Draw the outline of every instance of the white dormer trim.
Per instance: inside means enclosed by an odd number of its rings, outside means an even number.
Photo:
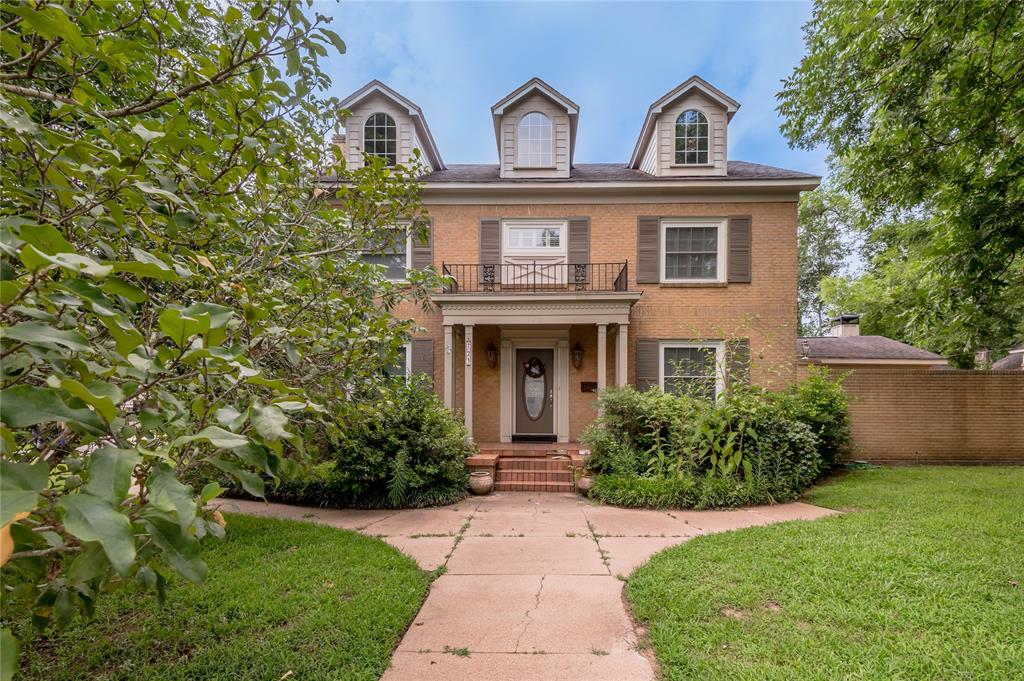
[[[415,136],[416,144],[426,156],[432,170],[442,170],[446,169],[440,153],[427,124],[426,119],[420,107],[379,80],[373,80],[368,83],[341,101],[340,108],[352,108],[370,96],[378,94],[406,111],[415,129]]]
[[[694,75],[655,101],[648,109],[641,130],[630,159],[629,167],[634,168],[640,167],[648,148],[648,144],[656,128],[656,124],[663,111],[684,96],[694,90],[699,92],[707,98],[723,107],[726,113],[727,121],[731,119],[740,106],[738,102],[698,76]]]
[[[536,93],[542,95],[558,107],[566,112],[569,119],[569,167],[572,167],[580,107],[574,102],[538,77],[534,77],[504,97],[491,107],[496,142],[500,164],[502,152],[502,119],[506,113],[524,99]]]

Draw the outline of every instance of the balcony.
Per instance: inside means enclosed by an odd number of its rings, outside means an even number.
[[[571,264],[539,262],[504,264],[462,264],[442,263],[442,274],[450,279],[443,289],[444,294],[491,293],[520,294],[539,293],[628,292],[628,261],[624,262]]]

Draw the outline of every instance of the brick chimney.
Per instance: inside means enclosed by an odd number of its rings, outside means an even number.
[[[839,337],[860,336],[859,322],[860,315],[856,314],[842,314],[830,320],[831,326],[829,335],[833,337]]]

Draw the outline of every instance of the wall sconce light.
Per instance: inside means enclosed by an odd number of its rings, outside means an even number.
[[[572,349],[572,359],[573,365],[576,369],[580,368],[582,361],[583,353],[583,349],[578,340],[574,345]]]
[[[486,359],[489,367],[493,369],[496,365],[497,361],[497,350],[493,343],[494,342],[489,342],[485,350],[486,355]]]

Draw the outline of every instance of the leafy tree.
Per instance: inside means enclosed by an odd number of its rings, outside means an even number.
[[[215,482],[195,490],[187,481],[198,468],[213,467],[238,481],[250,494],[263,495],[262,475],[272,480],[303,462],[307,442],[331,436],[333,415],[356,387],[371,386],[413,327],[391,314],[404,299],[425,302],[436,277],[430,272],[411,273],[409,285],[384,280],[383,269],[350,256],[359,249],[381,250],[406,232],[387,228],[402,224],[417,234],[426,222],[420,204],[417,166],[388,168],[376,159],[356,171],[346,170],[339,150],[324,141],[343,113],[317,60],[345,47],[323,18],[295,2],[168,0],[126,3],[40,2],[5,5],[0,15],[0,155],[3,173],[0,188],[0,558],[3,564],[2,619],[11,622],[13,609],[30,610],[36,627],[65,626],[79,614],[91,614],[102,592],[134,581],[162,598],[168,568],[195,582],[204,579],[201,540],[224,535],[224,520],[207,506],[222,490]],[[3,679],[13,674],[18,642],[6,627],[2,634]]]
[[[944,328],[959,334],[942,333],[944,351],[963,358],[980,346],[998,347],[1022,331],[1022,322],[1005,308],[1010,290],[1019,290],[1024,276],[1024,45],[1024,3],[1020,0],[949,2],[874,0],[819,0],[805,33],[808,54],[783,86],[779,109],[786,119],[782,129],[792,144],[809,149],[824,144],[831,152],[843,188],[852,192],[874,218],[897,210],[926,221],[926,230],[895,231],[895,238],[917,238],[887,258],[895,269],[897,256],[912,258],[915,264],[899,276],[916,285],[901,296],[903,328],[910,337],[923,337]]]
[[[827,330],[830,311],[819,295],[819,285],[823,279],[840,275],[847,266],[847,261],[853,252],[852,242],[853,234],[852,222],[855,218],[849,196],[825,186],[815,191],[802,194],[798,209],[798,280],[797,285],[800,334],[806,336],[821,335]]]

